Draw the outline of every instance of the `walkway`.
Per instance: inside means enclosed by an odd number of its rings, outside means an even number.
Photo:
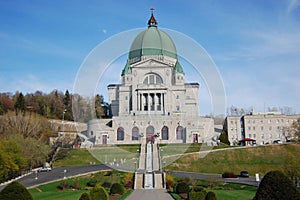
[[[167,192],[165,189],[137,189],[139,190],[134,190],[130,196],[125,199],[128,200],[140,200],[138,199],[145,200],[173,200],[173,198]]]

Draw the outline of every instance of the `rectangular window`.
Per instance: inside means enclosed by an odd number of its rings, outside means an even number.
[[[251,127],[249,125],[248,130],[251,130]]]
[[[253,134],[253,138],[256,138],[256,134]]]
[[[154,84],[154,75],[150,75],[149,77],[150,81],[149,79],[150,84]]]
[[[264,130],[264,128],[265,127],[261,126],[261,130]]]
[[[251,136],[253,135],[249,134],[249,138],[251,138]]]

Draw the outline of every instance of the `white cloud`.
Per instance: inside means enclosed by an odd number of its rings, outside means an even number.
[[[287,8],[287,13],[289,13],[293,11],[295,9],[300,6],[300,1],[298,0],[290,0],[290,1]]]

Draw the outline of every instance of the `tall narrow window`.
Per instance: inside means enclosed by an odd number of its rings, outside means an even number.
[[[138,127],[133,127],[132,130],[132,140],[138,140],[139,131]]]
[[[168,132],[168,128],[169,127],[165,126],[161,129],[162,140],[167,140],[169,139],[168,135],[169,137]]]
[[[124,140],[124,128],[120,127],[117,129],[117,139],[118,141],[123,140]]]
[[[179,140],[183,139],[183,127],[182,126],[178,126],[176,129],[176,138]]]

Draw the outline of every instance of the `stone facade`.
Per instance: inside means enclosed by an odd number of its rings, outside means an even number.
[[[158,29],[153,13],[148,23],[148,29],[142,32],[136,37],[131,46],[127,62],[121,74],[122,80],[122,84],[111,84],[108,86],[109,102],[113,116],[112,119],[96,119],[89,121],[88,126],[87,137],[93,139],[94,144],[136,144],[144,142],[177,143],[191,143],[195,142],[200,143],[210,140],[214,135],[214,123],[212,118],[199,118],[198,105],[198,97],[199,83],[185,83],[185,75],[178,59],[175,45],[170,37],[164,32]]]
[[[270,144],[277,140],[284,142],[292,137],[292,136],[288,134],[288,130],[291,125],[300,117],[299,115],[284,115],[280,113],[272,112],[265,113],[253,113],[249,115],[239,116],[229,116],[225,119],[224,128],[228,133],[228,138],[231,145],[236,145],[242,140],[246,138],[253,140],[257,145]]]

